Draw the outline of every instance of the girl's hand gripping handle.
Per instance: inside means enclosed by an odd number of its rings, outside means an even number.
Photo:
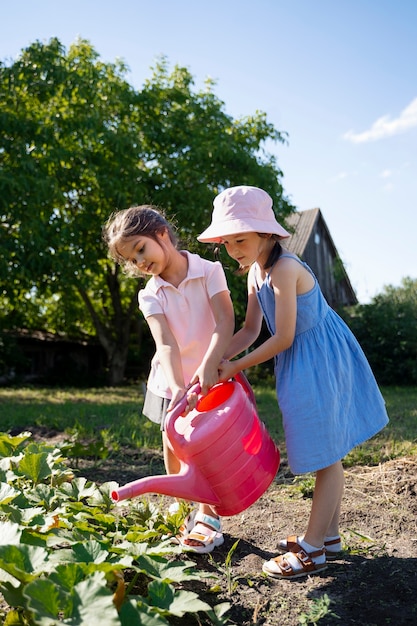
[[[174,423],[177,418],[184,412],[187,406],[188,401],[187,399],[189,394],[194,393],[200,393],[201,389],[200,383],[198,382],[191,386],[177,404],[167,414],[167,422],[166,426],[168,427],[168,423]]]

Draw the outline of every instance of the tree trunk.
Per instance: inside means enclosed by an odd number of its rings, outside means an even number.
[[[107,281],[111,295],[113,306],[112,314],[105,324],[97,313],[86,291],[79,287],[79,291],[94,323],[98,338],[106,353],[108,364],[108,385],[113,386],[121,384],[124,380],[131,330],[132,318],[137,310],[137,294],[140,287],[138,282],[136,290],[126,308],[123,310],[121,302],[118,274],[119,268],[115,267],[114,271],[107,272]]]

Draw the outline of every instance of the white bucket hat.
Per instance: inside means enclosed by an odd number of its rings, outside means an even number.
[[[211,242],[220,243],[224,237],[245,232],[250,232],[274,234],[286,239],[290,235],[276,220],[272,207],[272,198],[262,189],[255,187],[243,185],[227,188],[215,197],[213,204],[212,222],[209,227],[197,237],[198,241],[207,243]]]

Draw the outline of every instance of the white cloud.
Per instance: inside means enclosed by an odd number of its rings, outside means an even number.
[[[392,172],[391,170],[385,169],[380,173],[380,177],[383,178],[388,178],[392,176]]]
[[[400,114],[397,118],[391,119],[389,115],[382,116],[373,123],[370,129],[361,133],[357,133],[349,131],[343,135],[343,138],[354,143],[364,143],[386,138],[406,131],[417,126],[417,98],[415,98]]]

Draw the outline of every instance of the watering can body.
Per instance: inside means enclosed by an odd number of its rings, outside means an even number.
[[[280,461],[280,455],[265,426],[258,416],[253,392],[245,376],[241,373],[233,380],[217,384],[211,388],[206,396],[200,398],[195,408],[185,416],[181,416],[186,406],[186,396],[168,415],[165,428],[168,440],[176,457],[180,460],[181,469],[178,474],[148,477],[134,481],[114,491],[111,496],[116,501],[152,492],[204,503],[211,504],[219,516],[231,516],[243,511],[256,501],[267,489],[276,475]]]

